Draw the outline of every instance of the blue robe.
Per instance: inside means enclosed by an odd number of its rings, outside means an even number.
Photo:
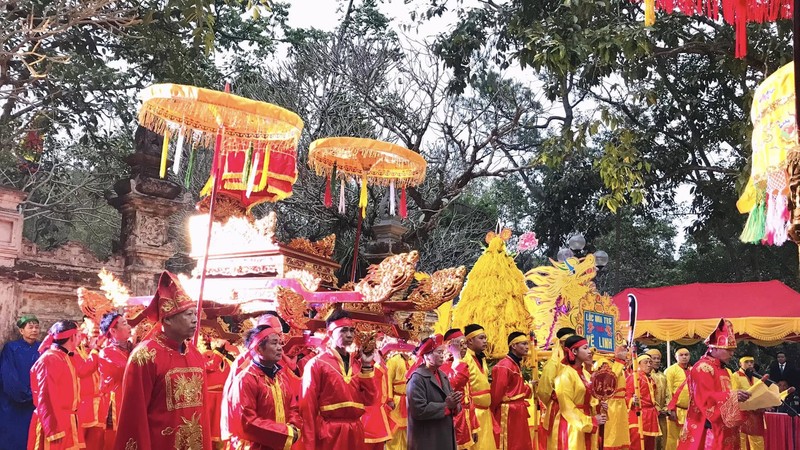
[[[40,355],[38,349],[40,342],[29,344],[22,339],[6,343],[0,354],[0,434],[0,450],[26,450],[29,426],[34,409],[30,384],[30,370],[33,365]]]

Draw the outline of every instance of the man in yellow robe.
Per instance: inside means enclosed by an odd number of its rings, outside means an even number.
[[[497,450],[494,434],[492,414],[490,409],[491,403],[490,386],[488,377],[490,372],[484,354],[488,341],[482,325],[470,324],[465,326],[464,332],[467,348],[467,354],[464,359],[469,373],[469,384],[472,402],[476,409],[476,414],[479,428],[475,430],[478,438],[473,450]]]
[[[557,339],[552,348],[552,352],[550,357],[543,367],[536,392],[536,396],[544,407],[544,411],[540,414],[541,420],[541,424],[539,428],[539,448],[550,450],[556,450],[557,446],[557,442],[551,440],[550,436],[553,425],[558,415],[558,409],[555,391],[555,380],[559,374],[563,371],[564,365],[560,362],[564,356],[563,344],[566,339],[575,334],[575,329],[565,327],[558,330],[556,334]]]
[[[394,406],[389,415],[392,420],[397,426],[391,440],[385,443],[386,450],[405,450],[407,446],[407,413],[406,390],[406,375],[412,363],[410,356],[402,352],[398,352],[386,360],[387,380],[387,389],[390,389],[392,401]]]
[[[659,415],[658,419],[661,436],[656,437],[656,450],[665,450],[666,418],[666,409],[669,399],[666,395],[666,376],[661,370],[662,353],[656,349],[650,349],[645,352],[651,357],[652,368],[651,377],[656,388],[654,401]]]
[[[764,416],[763,411],[745,411],[746,418],[744,423],[741,428],[740,443],[740,450],[764,450]],[[732,378],[733,389],[737,389],[745,391],[749,390],[751,386],[762,381],[753,376],[754,360],[753,356],[745,356],[739,359],[740,366],[739,370],[735,372]]]
[[[627,347],[618,345],[613,358],[608,358],[597,361],[596,366],[597,370],[604,364],[608,364],[617,379],[616,389],[614,395],[607,401],[608,409],[607,415],[608,419],[604,427],[604,449],[609,450],[628,450],[630,446],[630,438],[628,418],[628,410],[625,393],[626,391],[626,378],[627,380],[626,368],[628,364],[629,353]]]
[[[667,397],[670,401],[667,407],[670,416],[667,422],[666,439],[665,446],[666,450],[676,450],[681,431],[686,419],[689,402],[689,392],[685,384],[686,377],[691,369],[690,363],[690,353],[686,348],[681,348],[676,351],[675,356],[677,362],[669,367],[664,373],[666,378],[667,386]]]

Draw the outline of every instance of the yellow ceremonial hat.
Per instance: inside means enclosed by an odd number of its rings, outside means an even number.
[[[647,359],[648,360],[652,359],[651,356],[645,353],[646,354],[639,355],[637,358],[637,362],[640,363]]]
[[[743,356],[745,357],[741,357],[739,360],[740,365],[742,365],[747,362],[754,361],[754,358],[751,356]]]
[[[650,356],[653,357],[657,356],[660,357],[662,356],[661,352],[657,349],[648,349],[645,353]]]

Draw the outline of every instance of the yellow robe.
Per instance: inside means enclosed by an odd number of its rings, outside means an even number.
[[[556,340],[553,346],[552,353],[550,357],[544,365],[542,371],[537,388],[536,395],[545,408],[540,415],[541,419],[541,426],[545,432],[544,436],[548,439],[546,443],[539,443],[549,450],[556,450],[558,442],[554,442],[549,438],[551,430],[551,424],[557,419],[553,415],[555,401],[553,400],[555,392],[554,388],[555,380],[566,366],[560,362],[563,357],[563,350],[558,340]]]
[[[742,432],[740,435],[740,450],[764,450],[764,436],[749,435]],[[751,385],[746,375],[740,371],[735,372],[732,378],[732,388],[738,390],[746,390],[750,389]]]
[[[689,391],[687,386],[684,386],[681,391],[676,403],[676,413],[677,421],[667,420],[666,440],[665,445],[666,450],[676,450],[682,427],[686,420],[687,412],[689,404]],[[666,369],[665,373],[667,394],[665,397],[665,402],[670,403],[679,387],[683,384],[686,378],[686,372],[676,363]],[[690,365],[687,369],[691,369]]]
[[[559,413],[550,432],[549,444],[554,442],[555,448],[559,448],[559,435],[563,421],[566,428],[568,450],[591,450],[597,446],[597,434],[598,428],[593,417],[594,411],[591,395],[587,395],[586,386],[578,371],[565,365],[560,375],[555,379],[555,390],[559,407]],[[584,379],[588,382],[590,377],[586,370],[580,369]]]
[[[490,384],[488,378],[489,372],[485,358],[482,362],[482,368],[479,368],[476,355],[472,350],[468,350],[464,359],[469,373],[469,385],[472,398],[471,399],[476,409],[476,415],[479,427],[476,431],[479,439],[473,449],[476,450],[496,450],[496,445],[494,437],[493,422],[490,406],[491,405]]]
[[[406,374],[409,367],[412,363],[411,360],[405,360],[401,354],[395,354],[386,361],[388,392],[392,392],[392,398],[395,404],[395,408],[388,414],[397,426],[394,432],[391,440],[386,442],[385,446],[386,450],[406,450],[407,446],[407,433],[406,393]]]
[[[630,444],[630,438],[628,418],[628,409],[625,396],[626,386],[626,382],[625,365],[613,359],[597,362],[600,364],[608,362],[617,380],[615,394],[611,399],[607,400],[608,408],[608,420],[605,425],[604,430],[604,448],[608,450],[623,449],[629,448]]]
[[[666,396],[666,375],[662,372],[654,372],[651,373],[651,378],[656,388],[654,402],[657,410],[660,412],[665,410],[669,400]],[[666,433],[666,418],[660,415],[658,420],[661,436],[656,437],[656,450],[665,450],[665,441],[664,437]]]

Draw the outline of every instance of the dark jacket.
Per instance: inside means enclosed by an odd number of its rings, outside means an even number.
[[[447,377],[440,369],[438,372],[441,385],[436,380],[431,371],[426,366],[420,366],[412,375],[407,384],[406,390],[407,394],[408,418],[407,432],[408,442],[408,450],[456,450],[457,446],[452,414],[445,415],[445,399],[452,391]]]
[[[777,361],[773,361],[770,366],[768,371],[770,380],[776,383],[783,380],[787,381],[790,386],[798,387],[798,371],[791,362],[787,361],[783,373],[781,372]]]

